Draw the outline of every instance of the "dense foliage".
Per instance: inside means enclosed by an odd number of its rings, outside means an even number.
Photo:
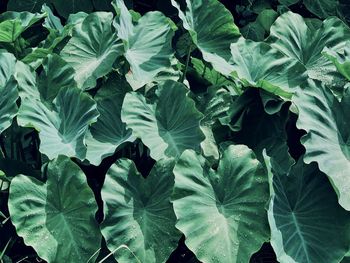
[[[349,262],[350,249],[350,3],[346,0],[263,0],[237,1],[195,0],[138,1],[108,0],[9,0],[1,3],[0,26],[0,262],[80,262],[205,263],[268,262],[328,263]]]

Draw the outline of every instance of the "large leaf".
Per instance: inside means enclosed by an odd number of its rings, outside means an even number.
[[[35,249],[39,256],[49,262],[70,262],[73,260],[79,262],[85,262],[100,248],[101,236],[95,217],[97,206],[92,190],[88,186],[85,176],[78,166],[72,162],[69,158],[61,156],[49,163],[44,173],[47,178],[47,182],[43,183],[34,178],[24,175],[17,176],[12,180],[10,188],[9,207],[12,222],[16,228],[17,234],[23,238],[25,243]]]
[[[126,124],[121,121],[121,111],[122,105],[126,92],[130,90],[129,86],[122,80],[115,78],[111,78],[97,93],[94,98],[97,104],[97,108],[100,114],[100,115],[96,123],[92,124],[86,139],[87,149],[86,159],[88,159],[92,164],[97,165],[101,164],[102,159],[113,154],[118,147],[123,143],[129,141],[133,141],[134,139],[131,135],[131,130],[126,128]]]
[[[45,16],[45,14],[41,14],[35,13],[35,14],[27,12],[15,12],[9,11],[0,15],[0,42],[6,42],[10,43],[15,41],[24,31],[37,22]]]
[[[9,53],[1,52],[0,55],[0,134],[7,128],[11,125],[13,117],[17,114],[17,107],[16,102],[18,98],[18,92],[15,80],[13,76],[15,72],[16,59],[13,55]]]
[[[66,18],[71,14],[77,13],[81,11],[88,13],[90,13],[93,9],[93,5],[91,0],[71,0],[67,2],[68,1],[55,0],[51,0],[60,15]]]
[[[301,63],[306,67],[308,75],[310,78],[322,81],[329,87],[337,92],[342,92],[344,82],[344,78],[337,72],[335,66],[326,58],[321,54],[322,50],[326,47],[339,51],[343,50],[346,44],[346,40],[350,38],[350,29],[339,19],[333,17],[325,20],[319,29],[315,30],[308,27],[303,18],[299,15],[291,12],[287,12],[279,17],[271,27],[269,41],[273,46],[281,51],[291,58]]]
[[[147,99],[141,94],[136,92],[128,93],[125,97],[123,104],[121,117],[128,127],[132,129],[135,136],[141,138],[142,142],[150,149],[152,158],[156,160],[166,157],[179,157],[184,150],[189,149],[198,150],[200,142],[205,138],[199,126],[202,115],[195,107],[194,102],[187,94],[190,91],[182,84],[169,80],[159,85],[156,92],[156,98]]]
[[[147,13],[139,19],[136,26],[133,25],[131,15],[125,6],[123,0],[117,0],[116,3],[117,10],[119,10],[119,17],[117,17],[114,24],[117,29],[119,37],[124,40],[125,57],[130,65],[130,71],[127,75],[127,78],[133,89],[139,88],[148,83],[153,81],[158,73],[171,67],[171,61],[174,52],[172,48],[172,38],[174,34],[170,20],[160,12],[149,12]]]
[[[56,54],[49,54],[43,62],[43,70],[40,75],[38,82],[38,89],[40,93],[43,100],[47,101],[52,102],[57,95],[60,89],[65,88],[73,88],[77,86],[77,85],[74,79],[74,73],[75,75],[74,69],[67,64],[61,57]]]
[[[146,263],[165,262],[175,248],[182,234],[175,227],[176,219],[170,199],[174,183],[174,177],[172,173],[173,164],[165,162],[158,162],[154,167],[145,180],[139,172],[138,172],[133,162],[126,159],[120,159],[110,169],[107,173],[106,179],[102,189],[102,198],[104,201],[105,217],[101,227],[102,233],[106,240],[108,248],[112,251],[114,251],[123,244],[129,248],[136,258],[131,257],[130,253],[127,249],[122,249],[114,253],[116,260],[121,263],[138,262]]]
[[[240,34],[237,26],[233,22],[232,14],[218,0],[186,0],[187,6],[185,12],[181,10],[180,5],[175,0],[171,0],[173,6],[177,8],[179,12],[179,16],[183,23],[184,28],[191,34],[193,42],[195,43],[202,53],[204,59],[212,64],[217,71],[225,75],[229,75],[233,70],[230,63],[231,59],[230,47],[231,43],[235,42]]]
[[[80,23],[74,26],[73,36],[64,48],[61,53],[62,58],[66,60],[76,71],[75,79],[81,89],[85,89],[94,88],[96,85],[96,80],[110,72],[114,62],[119,55],[121,55],[122,49],[122,44],[112,28],[112,24],[113,14],[105,12],[97,12],[89,15]]]
[[[319,82],[309,81],[303,89],[299,90],[293,100],[299,111],[299,115],[297,123],[297,127],[306,131],[308,133],[301,140],[306,149],[306,153],[303,160],[307,163],[317,162],[321,171],[323,171],[329,178],[339,198],[339,202],[346,210],[350,210],[350,149],[349,145],[350,139],[349,127],[350,101],[350,92],[345,95],[340,103],[327,88]]]
[[[37,75],[35,71],[29,66],[20,61],[17,61],[15,69],[15,73],[14,76],[18,84],[18,88],[19,94],[21,98],[22,99],[26,97],[36,98],[40,98],[40,94],[38,90],[37,83]]]
[[[22,126],[33,127],[39,132],[39,136],[41,141],[40,146],[40,151],[45,154],[51,159],[57,157],[60,153],[70,157],[76,157],[84,160],[86,152],[86,147],[84,143],[86,133],[89,125],[97,120],[98,114],[95,103],[89,95],[82,93],[82,91],[76,88],[62,88],[53,102],[53,106],[40,100],[28,97],[23,99],[18,116],[18,123]]]
[[[349,246],[350,215],[337,203],[337,197],[332,188],[326,176],[318,170],[316,164],[304,165],[301,157],[297,164],[293,166],[289,174],[281,174],[275,173],[273,177],[273,192],[269,208],[268,215],[271,231],[271,243],[277,256],[278,261],[282,263],[287,262],[302,262],[309,263],[313,262],[328,263],[335,263],[339,262],[348,250]]]
[[[277,95],[287,98],[290,98],[298,85],[307,79],[306,69],[301,63],[286,56],[283,53],[267,44],[262,42],[259,43],[241,38],[238,42],[231,45],[232,56],[235,63],[233,67],[234,70],[245,86],[250,86],[259,87]]]
[[[257,251],[264,242],[268,240],[269,234],[265,205],[269,198],[268,180],[263,168],[254,156],[253,152],[243,145],[230,145],[223,153],[217,171],[215,171],[206,164],[203,157],[190,150],[185,151],[181,156],[174,169],[175,179],[174,193],[172,198],[176,215],[178,219],[176,227],[183,232],[186,238],[185,243],[194,253],[199,260],[205,263],[248,262],[252,254]]]

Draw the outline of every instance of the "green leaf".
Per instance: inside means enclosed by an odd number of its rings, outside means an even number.
[[[245,86],[250,87],[250,86],[262,88],[267,91],[285,98],[289,99],[300,84],[307,79],[306,70],[304,66],[297,61],[290,59],[281,52],[267,44],[263,42],[255,42],[241,38],[238,42],[231,45],[231,50],[234,62],[233,68]]]
[[[14,42],[22,32],[21,24],[20,21],[16,20],[6,20],[2,22],[0,22],[0,42]]]
[[[113,17],[113,13],[101,12],[97,12],[89,15],[80,23],[76,25],[73,30],[72,37],[64,48],[61,53],[61,57],[69,63],[74,69],[76,71],[75,78],[79,88],[86,89],[94,88],[96,85],[96,80],[101,77],[109,73],[112,69],[113,64],[117,57],[122,54],[122,44],[115,33],[112,29],[111,25]]]
[[[34,14],[27,12],[13,12],[9,11],[0,15],[0,42],[5,42],[9,43],[13,42],[27,29],[44,17],[45,17],[45,14],[40,14],[36,13]]]
[[[128,81],[133,88],[135,90],[155,80],[158,73],[171,67],[171,60],[174,54],[172,47],[172,39],[174,32],[171,26],[171,22],[166,16],[159,12],[149,12],[147,13],[139,19],[136,26],[133,25],[131,15],[125,6],[122,0],[116,0],[116,4],[117,10],[120,10],[120,17],[116,18],[114,25],[117,29],[118,35],[124,42],[124,55],[130,66],[130,71],[126,76]]]
[[[179,4],[175,0],[171,0],[173,6],[177,8],[184,27],[190,34],[194,43],[195,43],[202,53],[204,59],[213,65],[214,69],[227,76],[233,71],[232,66],[229,62],[231,61],[230,47],[231,43],[235,42],[240,34],[238,27],[234,24],[231,12],[225,8],[223,4],[216,0],[186,0],[187,6],[185,13],[182,11]]]
[[[266,32],[269,32],[271,26],[274,22],[278,16],[277,12],[272,9],[266,9],[259,13],[257,18],[256,21],[263,27]]]
[[[41,10],[41,6],[45,3],[45,0],[25,0],[27,1],[19,0],[9,0],[7,6],[7,10],[12,11],[28,11],[32,13],[34,12],[38,12]]]
[[[195,109],[194,101],[187,96],[188,90],[184,85],[174,81],[168,80],[158,86],[156,98],[153,100],[146,99],[142,94],[134,92],[126,94],[123,104],[121,117],[122,121],[126,123],[128,128],[133,129],[133,135],[141,139],[144,144],[150,149],[150,153],[153,159],[158,160],[165,157],[179,157],[184,150],[189,149],[198,150],[200,142],[205,138],[198,124],[202,118],[202,114]]]
[[[12,181],[10,186],[9,209],[12,223],[15,225],[17,234],[24,239],[25,244],[33,247],[40,257],[49,262],[69,262],[73,259],[81,262],[85,262],[100,248],[101,236],[99,228],[95,218],[95,214],[97,210],[97,205],[92,191],[88,185],[85,176],[78,166],[66,157],[60,156],[48,164],[45,174],[47,178],[46,184],[34,178],[23,175],[16,176]]]
[[[13,76],[15,71],[16,59],[11,53],[4,52],[0,52],[0,113],[0,134],[11,125],[12,119],[16,116],[18,109],[16,103],[18,96],[18,92],[16,84],[17,84]]]
[[[45,4],[42,7],[41,11],[45,13],[46,13],[47,18],[46,16],[43,26],[46,28],[50,31],[51,30],[58,30],[56,31],[61,32],[65,29],[64,28],[59,18],[55,16],[50,8],[50,7]]]
[[[321,171],[327,175],[333,186],[338,196],[340,205],[344,207],[346,210],[350,210],[350,178],[350,152],[349,141],[350,139],[348,117],[350,110],[350,96],[349,91],[345,94],[341,102],[323,85],[319,82],[309,81],[304,87],[297,92],[293,100],[299,112],[297,127],[306,131],[308,133],[300,140],[307,150],[303,160],[307,163],[317,162]]]
[[[92,12],[93,10],[93,5],[91,0],[71,0],[67,2],[66,1],[56,0],[51,0],[52,3],[55,7],[60,15],[67,19],[70,14],[72,14],[77,13],[81,11],[88,13]]]
[[[194,68],[197,72],[197,73],[208,81],[214,86],[218,87],[234,85],[234,83],[222,75],[214,69],[206,65],[202,60],[192,57],[191,62]]]
[[[185,243],[201,262],[207,263],[230,262],[248,262],[252,254],[258,250],[264,242],[268,240],[269,234],[265,205],[269,198],[269,189],[267,177],[263,168],[254,155],[245,145],[230,145],[223,153],[217,171],[215,171],[207,165],[204,158],[191,150],[184,151],[174,169],[175,179],[175,185],[172,199],[174,206],[175,213],[178,219],[176,226],[186,237]]]
[[[278,262],[305,262],[336,263],[340,261],[348,250],[349,243],[350,217],[348,213],[337,204],[337,198],[326,176],[318,170],[316,164],[306,165],[302,163],[302,157],[295,166],[293,166],[289,174],[281,174],[275,173],[273,177],[273,190],[269,208],[268,215],[271,231],[271,243],[277,256]]]
[[[346,40],[350,38],[350,29],[340,20],[334,17],[326,19],[318,30],[309,29],[304,20],[300,15],[291,12],[287,12],[279,17],[271,27],[271,34],[268,40],[272,46],[278,49],[291,58],[303,64],[306,68],[309,77],[324,82],[326,85],[337,93],[342,93],[343,87],[345,80],[336,70],[335,66],[326,58],[321,53],[325,47],[335,50],[340,51],[344,49],[346,44]]]
[[[148,263],[165,262],[176,247],[182,234],[175,228],[176,219],[170,199],[174,184],[174,177],[172,173],[173,162],[157,162],[145,180],[137,170],[133,162],[127,159],[121,159],[108,170],[102,190],[102,198],[104,202],[105,217],[101,227],[102,233],[106,240],[107,245],[110,250],[114,251],[122,245],[126,245],[132,252],[138,261],[134,258],[130,258],[130,252],[126,250],[120,250],[114,253],[115,259],[121,263],[137,262]]]
[[[29,66],[20,61],[17,61],[15,68],[15,72],[14,76],[18,84],[18,89],[21,99],[28,97],[39,99],[40,98],[40,94],[38,90],[37,83],[37,79],[36,81],[37,76],[36,72]]]
[[[41,141],[40,146],[40,152],[47,155],[49,159],[56,158],[59,154],[63,154],[69,157],[76,157],[83,160],[86,154],[86,147],[84,143],[87,130],[89,125],[97,120],[99,114],[96,108],[96,104],[91,97],[80,90],[76,88],[61,88],[57,96],[51,105],[38,99],[30,98],[24,98],[21,105],[18,116],[18,121],[19,125],[27,127],[34,127],[39,133],[39,137]]]
[[[113,154],[120,145],[128,141],[133,141],[134,139],[131,135],[131,130],[126,128],[126,124],[121,121],[121,109],[125,95],[130,89],[128,85],[125,81],[112,77],[102,87],[97,93],[94,98],[97,104],[97,110],[99,111],[100,115],[96,123],[92,124],[86,138],[87,150],[86,159],[89,160],[91,164],[99,165],[104,158]]]
[[[338,50],[333,50],[326,47],[324,49],[322,53],[325,57],[329,59],[336,67],[339,72],[349,81],[350,81],[350,41],[347,41],[346,45],[342,53],[338,52],[336,51]]]
[[[64,60],[57,54],[49,54],[43,62],[43,69],[39,77],[38,82],[38,89],[43,100],[47,102],[52,102],[57,95],[60,89],[65,88],[73,88],[77,86],[77,84],[74,79],[75,70]]]

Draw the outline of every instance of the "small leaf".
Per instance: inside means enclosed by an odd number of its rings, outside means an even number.
[[[180,19],[182,20],[184,28],[190,33],[193,41],[202,53],[204,59],[213,65],[214,69],[225,75],[230,75],[233,70],[229,61],[231,61],[230,47],[231,43],[236,42],[239,35],[240,35],[238,27],[234,23],[232,15],[218,0],[186,0],[187,7],[185,12],[183,12],[179,5],[175,0],[171,0],[172,5],[178,10]]]

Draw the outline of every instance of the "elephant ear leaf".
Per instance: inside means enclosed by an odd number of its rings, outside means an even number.
[[[272,195],[268,211],[268,215],[271,232],[271,243],[277,256],[278,262],[309,262],[332,263],[340,262],[348,250],[348,246],[350,239],[348,234],[350,229],[350,215],[337,203],[337,197],[328,179],[323,173],[319,171],[315,163],[308,165],[304,164],[301,157],[296,165],[293,166],[288,174],[281,174],[273,171],[273,184]],[[319,248],[328,247],[327,251]],[[331,244],[328,240],[332,240]]]
[[[17,175],[11,182],[9,200],[9,209],[12,223],[15,225],[18,235],[22,237],[28,246],[32,246],[41,258],[49,262],[69,262],[73,259],[82,262],[87,262],[95,253],[100,248],[101,236],[98,224],[95,219],[95,214],[97,210],[97,206],[94,195],[87,183],[85,176],[78,166],[72,162],[68,157],[60,156],[48,164],[45,174],[48,180],[44,183],[32,177],[24,175]]]
[[[52,104],[42,100],[28,97],[23,99],[20,108],[18,116],[18,122],[20,126],[31,127],[35,128],[39,132],[40,144],[40,152],[47,155],[51,160],[61,154],[71,157],[76,157],[81,160],[85,159],[86,153],[86,146],[84,142],[87,131],[90,124],[96,121],[99,114],[96,108],[96,104],[90,96],[77,88],[61,88]]]
[[[61,53],[61,57],[69,63],[75,69],[75,79],[78,85],[78,87],[84,90],[94,88],[96,84],[97,79],[109,73],[112,69],[116,58],[122,54],[122,43],[113,30],[112,25],[113,14],[105,12],[96,12],[85,17],[81,23],[76,24],[73,30],[72,37],[64,48]]]
[[[350,172],[350,149],[349,145],[350,135],[349,130],[350,98],[349,91],[345,94],[341,102],[321,83],[310,80],[304,87],[297,92],[293,100],[299,112],[297,127],[306,131],[308,133],[300,140],[306,149],[304,160],[306,163],[317,162],[321,171],[327,175],[333,186],[338,196],[339,202],[346,210],[350,210]]]
[[[213,171],[202,156],[191,150],[186,150],[181,156],[174,168],[175,180],[175,185],[172,199],[176,216],[178,220],[176,226],[186,237],[185,243],[201,262],[212,263],[223,262],[249,262],[251,255],[259,249],[263,243],[269,239],[269,231],[265,206],[269,198],[269,188],[267,175],[252,151],[244,145],[231,145],[224,150],[217,171]]]
[[[307,79],[306,68],[299,62],[288,57],[278,50],[263,42],[258,43],[251,40],[241,39],[235,43],[231,44],[231,50],[233,59],[235,63],[232,67],[245,86],[249,87],[251,86],[258,87],[285,98],[290,99],[296,88],[301,83]]]
[[[179,3],[174,0],[171,0],[173,6],[178,10],[180,19],[182,20],[184,28],[189,32],[192,38],[193,42],[199,49],[202,53],[204,59],[213,65],[214,69],[227,76],[231,74],[233,70],[231,62],[230,44],[236,42],[240,34],[239,29],[234,23],[232,15],[218,0],[186,0],[186,11],[182,10]]]
[[[162,83],[158,86],[156,98],[152,98],[148,99],[140,93],[134,92],[126,94],[123,104],[121,117],[123,122],[125,122],[128,128],[131,128],[134,136],[140,138],[145,145],[150,149],[150,154],[153,159],[158,160],[165,157],[179,157],[184,150],[188,149],[199,150],[199,145],[204,139],[204,135],[200,128],[200,120],[204,117],[196,108],[193,100],[188,95],[189,90],[183,84],[169,80]]]
[[[0,133],[1,133],[10,126],[14,117],[17,113],[18,109],[16,103],[18,96],[17,83],[14,78],[15,69],[16,63],[16,58],[10,53],[0,52],[0,111]]]
[[[275,48],[279,50],[291,58],[301,63],[306,67],[309,78],[321,81],[336,93],[342,93],[343,87],[346,82],[344,78],[336,69],[332,62],[322,55],[322,52],[325,47],[341,52],[346,47],[346,40],[350,38],[350,31],[349,27],[336,17],[332,17],[325,20],[321,24],[319,28],[315,29],[308,26],[305,19],[301,16],[292,12],[288,12],[281,15],[272,26],[270,30],[270,36],[267,41]]]
[[[113,154],[118,147],[125,142],[131,141],[135,140],[130,129],[128,129],[121,119],[121,109],[125,95],[130,89],[126,82],[115,78],[110,78],[97,93],[94,98],[97,104],[97,110],[99,111],[100,115],[95,123],[90,126],[86,139],[87,149],[86,159],[90,161],[90,164],[99,165],[104,158]]]
[[[137,263],[141,262],[150,263],[161,263],[166,261],[171,253],[177,246],[181,234],[175,227],[176,217],[170,199],[174,184],[174,176],[172,173],[173,166],[173,161],[160,161],[155,164],[147,178],[144,178],[137,170],[133,162],[127,159],[119,159],[107,172],[106,179],[102,189],[102,196],[104,203],[105,218],[101,226],[101,230],[108,247],[111,251],[115,251],[114,256],[117,261],[121,263]],[[126,245],[129,249],[119,249],[122,245]]]
[[[130,70],[126,77],[128,81],[133,88],[135,90],[151,82],[156,81],[156,77],[160,72],[165,71],[171,67],[171,61],[174,55],[174,52],[172,46],[172,38],[174,34],[172,23],[166,16],[159,12],[148,12],[138,20],[136,25],[133,24],[132,17],[122,0],[116,0],[114,4],[118,14],[114,22],[118,35],[124,42],[124,55],[130,66]]]

